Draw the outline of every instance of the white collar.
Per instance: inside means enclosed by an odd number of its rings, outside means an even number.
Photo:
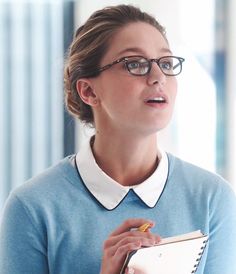
[[[84,183],[87,188],[91,193],[103,206],[109,210],[111,210],[118,206],[131,188],[148,207],[154,207],[158,200],[164,188],[168,175],[168,158],[166,152],[161,150],[161,158],[159,164],[157,168],[151,176],[139,185],[131,186],[126,187],[121,185],[106,174],[97,164],[95,160],[90,146],[90,142],[86,142],[79,151],[76,156],[76,164],[80,175]]]

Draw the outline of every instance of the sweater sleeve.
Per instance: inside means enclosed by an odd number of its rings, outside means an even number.
[[[228,185],[223,183],[219,185],[218,189],[215,194],[211,202],[210,211],[210,228],[209,243],[209,247],[204,274],[229,274],[236,273],[236,207],[236,199],[235,194]]]
[[[34,223],[30,215],[30,213],[20,200],[15,195],[11,195],[6,204],[1,221],[0,234],[0,274],[45,274],[49,273],[47,258],[47,250],[43,233],[39,231],[38,227]]]

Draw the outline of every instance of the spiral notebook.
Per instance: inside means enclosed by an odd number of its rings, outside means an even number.
[[[125,273],[125,270],[127,266],[130,268],[134,269],[134,273],[141,274],[190,274],[196,272],[208,240],[208,236],[203,234],[199,230],[190,233],[172,237],[162,239],[159,244],[151,247],[144,247],[136,251],[132,252],[128,254],[126,260],[122,269],[121,273]]]

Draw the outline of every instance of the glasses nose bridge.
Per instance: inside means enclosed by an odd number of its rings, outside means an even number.
[[[149,59],[150,65],[150,72],[151,70],[153,62],[154,63],[156,63],[160,71],[163,73],[162,69],[159,64],[159,59],[151,58],[153,59]]]

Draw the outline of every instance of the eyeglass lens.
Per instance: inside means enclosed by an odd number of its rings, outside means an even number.
[[[151,68],[153,62],[157,63],[157,64],[164,74],[169,75],[176,75],[180,73],[182,68],[181,61],[177,57],[171,56],[169,57],[163,57],[157,60],[153,59],[149,60],[143,57],[134,57],[126,58],[125,60],[126,66],[129,72],[134,75],[144,75],[150,72]]]

